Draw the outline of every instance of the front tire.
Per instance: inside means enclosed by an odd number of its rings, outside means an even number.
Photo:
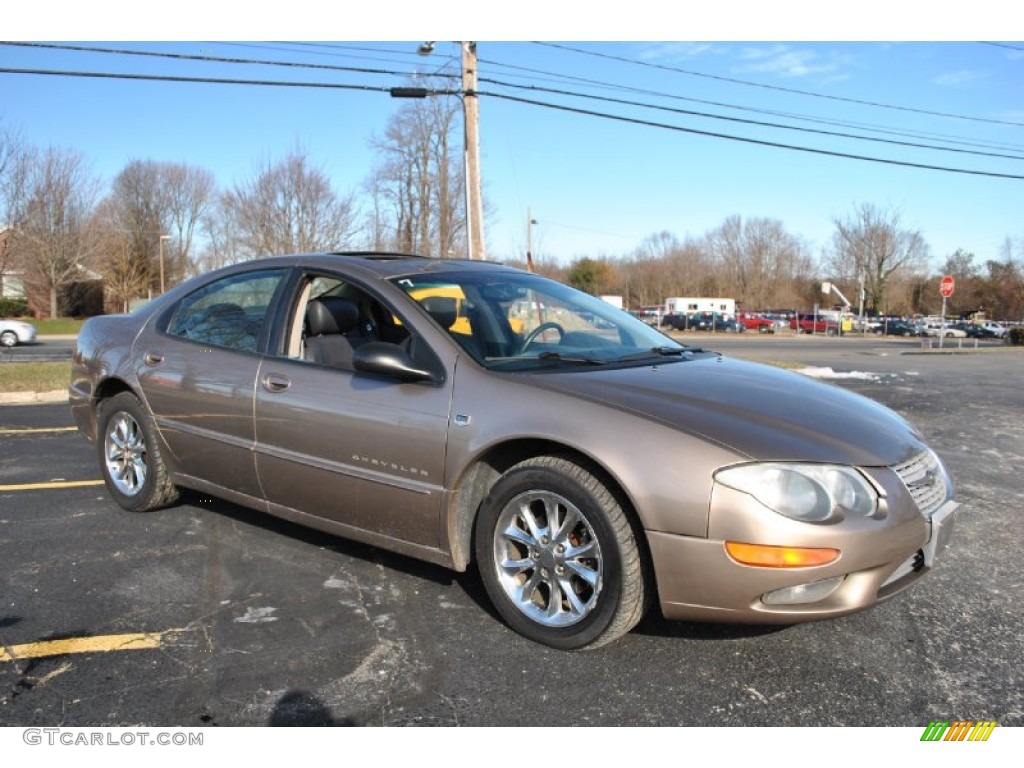
[[[11,348],[17,344],[19,340],[17,335],[12,331],[4,331],[0,336],[0,346]]]
[[[574,460],[557,456],[543,456],[522,461],[501,476],[482,505],[475,529],[476,555],[483,583],[495,607],[512,629],[532,640],[562,650],[594,648],[611,642],[632,629],[644,615],[650,596],[644,558],[638,543],[638,535],[620,500],[595,474]]]
[[[170,480],[161,454],[154,421],[136,396],[129,392],[122,392],[100,403],[98,418],[99,430],[97,444],[101,470],[108,490],[117,503],[127,511],[142,512],[157,509],[171,504],[177,500],[179,493],[177,488]]]

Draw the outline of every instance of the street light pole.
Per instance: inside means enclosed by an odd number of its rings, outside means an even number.
[[[161,296],[165,291],[164,253],[163,244],[165,240],[171,239],[169,235],[159,235],[159,257],[160,279],[160,290]]]

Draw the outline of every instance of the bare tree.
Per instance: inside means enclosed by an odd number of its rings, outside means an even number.
[[[83,277],[95,251],[95,239],[89,231],[99,191],[99,182],[88,169],[82,156],[74,152],[51,147],[43,151],[26,152],[24,192],[12,225],[14,256],[18,265],[24,271],[26,287],[31,291],[48,296],[49,314],[53,317],[59,316],[61,291],[76,279]]]
[[[246,258],[255,258],[275,254],[339,249],[347,246],[357,235],[355,202],[353,196],[337,194],[324,170],[313,165],[303,150],[296,149],[279,162],[265,164],[250,178],[237,183],[221,197],[221,213],[234,241],[230,249]]]
[[[165,232],[165,223],[169,206],[169,194],[161,179],[161,166],[152,160],[133,160],[126,165],[113,181],[109,205],[104,207],[104,226],[108,228],[106,243],[112,247],[115,261],[126,261],[118,271],[129,271],[134,275],[143,275],[144,291],[151,295],[160,289],[159,262],[161,237]]]
[[[828,264],[834,277],[858,280],[863,277],[868,297],[868,306],[877,311],[887,307],[886,292],[890,282],[908,274],[925,270],[929,253],[928,245],[919,231],[901,228],[899,212],[891,209],[883,210],[869,204],[860,204],[847,219],[836,219],[832,251],[828,258]]]
[[[383,137],[372,142],[382,158],[366,184],[373,202],[373,228],[376,233],[375,240],[397,250],[445,257],[465,250],[465,177],[461,169],[456,132],[460,110],[457,102],[449,98],[439,97],[404,104],[390,120]]]
[[[21,136],[11,129],[3,128],[0,132],[0,287],[12,264],[15,243],[13,226],[23,215],[25,188],[28,167],[26,146]]]
[[[177,163],[167,163],[148,160],[132,160],[114,179],[108,205],[104,207],[103,222],[109,231],[104,238],[105,247],[116,267],[115,272],[122,275],[126,270],[134,276],[143,275],[143,293],[150,293],[180,280],[186,273],[197,229],[213,204],[214,182],[212,174],[204,169]]]
[[[1014,253],[1023,251],[1020,242],[1016,244],[1009,237],[1004,241],[1001,251],[1002,261],[990,260],[985,263],[987,274],[986,279],[979,293],[985,310],[989,316],[997,319],[1020,320],[1024,319],[1024,259]]]
[[[94,231],[99,254],[97,267],[103,276],[106,302],[120,312],[129,312],[131,300],[146,295],[149,276],[149,269],[145,261],[134,257],[131,250],[133,241],[119,228],[117,207],[113,198],[109,197],[99,205],[94,221]]]
[[[248,251],[244,251],[221,201],[217,200],[202,222],[202,232],[206,245],[191,258],[188,267],[190,274],[199,274],[228,265],[238,263],[248,258]]]
[[[756,309],[791,306],[800,298],[794,287],[800,277],[810,272],[812,261],[805,246],[799,238],[787,232],[779,220],[755,217],[744,222],[740,216],[731,216],[720,227],[707,234],[707,244],[718,268],[717,272],[723,280],[723,290],[747,308]]]
[[[215,181],[212,173],[205,169],[180,163],[162,165],[163,182],[166,189],[167,215],[164,226],[169,237],[171,273],[176,278],[185,276],[189,269],[196,232],[214,208]]]

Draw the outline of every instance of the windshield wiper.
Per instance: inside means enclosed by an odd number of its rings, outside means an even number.
[[[613,358],[612,362],[623,362],[648,359],[654,356],[665,357],[681,357],[692,356],[693,352],[703,350],[680,347],[658,346],[652,348],[622,356]]]
[[[568,355],[552,351],[547,351],[539,354],[536,359],[540,361],[549,362],[561,362],[575,364],[602,365],[607,364],[611,360],[575,355]]]

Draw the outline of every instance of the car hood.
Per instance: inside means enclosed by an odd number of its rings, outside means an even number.
[[[869,466],[892,466],[925,449],[921,435],[899,415],[873,400],[797,373],[768,366],[710,355],[687,361],[639,367],[530,374],[537,386],[626,411],[713,442],[746,457],[759,460],[794,460]]]

